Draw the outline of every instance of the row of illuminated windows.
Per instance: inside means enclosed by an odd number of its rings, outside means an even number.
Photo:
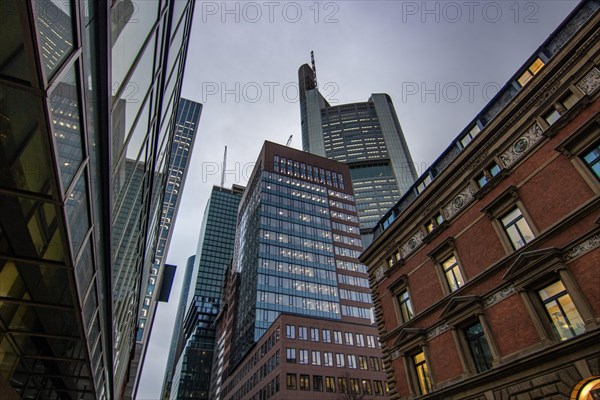
[[[319,330],[319,328],[313,327],[308,328],[304,326],[298,326],[287,324],[286,327],[286,338],[291,339],[308,340],[310,335],[310,340],[314,342],[319,342],[320,338],[319,333],[321,333],[321,341],[324,343],[332,343],[342,345],[354,346],[365,347],[365,343],[368,348],[375,348],[378,343],[374,335],[365,335],[361,333],[344,332],[336,330],[324,329]]]
[[[363,251],[361,251],[335,246],[335,254],[341,256],[358,259],[362,252]]]
[[[297,296],[260,291],[257,292],[257,301],[261,302],[266,308],[265,304],[269,304],[269,308],[276,308],[283,312],[285,307],[294,308],[306,312],[311,311],[315,311],[328,314],[339,314],[339,304],[335,302]],[[264,310],[263,316],[257,317],[257,321],[269,322],[273,322],[279,314],[279,311],[268,310]]]
[[[313,267],[298,265],[291,263],[264,259],[259,259],[259,264],[261,269],[279,272],[283,272],[308,278],[315,278],[335,282],[336,280],[336,274],[335,272]]]
[[[556,280],[535,290],[534,294],[539,304],[539,309],[544,310],[546,323],[551,326],[556,338],[561,341],[570,339],[585,332],[585,325],[572,299],[561,280]],[[464,352],[470,369],[475,373],[482,373],[494,367],[494,348],[487,335],[482,321],[478,321],[465,324],[458,331],[459,349]],[[432,377],[425,353],[422,348],[410,356],[414,371],[409,371],[408,378],[409,383],[413,385],[413,389],[422,395],[430,393],[433,387]]]
[[[330,210],[331,217],[334,218],[346,221],[355,222],[353,223],[358,223],[358,217],[356,216],[333,210]]]
[[[367,267],[366,265],[354,262],[340,260],[336,260],[336,268],[350,271],[363,273],[367,273]]]
[[[329,196],[339,198],[345,200],[354,202],[355,200],[354,196],[353,195],[340,192],[330,189],[328,190]]]
[[[360,247],[362,247],[362,240],[359,238],[351,237],[343,235],[337,234],[333,234],[333,240],[336,242],[343,243],[349,245]]]
[[[311,236],[319,238],[327,239],[331,240],[331,231],[304,225],[295,222],[293,223],[287,220],[271,218],[262,216],[261,219],[261,225],[267,226],[276,230],[281,230],[290,232],[297,233],[303,236]],[[354,229],[358,231],[358,227]]]
[[[288,186],[290,185],[276,183],[267,181],[262,181],[262,188],[275,193],[280,194],[286,194],[292,197],[296,197],[300,198],[305,201],[311,201],[316,203],[325,204],[327,203],[327,197],[317,193],[321,193],[321,191],[315,191],[310,188],[306,187]]]
[[[275,172],[302,178],[317,182],[338,188],[344,189],[344,180],[342,175],[334,171],[326,170],[322,168],[294,160],[286,159],[275,154],[273,167]]]
[[[353,212],[357,212],[356,206],[353,204],[346,203],[330,199],[329,202],[329,206]]]
[[[292,222],[310,223],[320,225],[324,227],[329,227],[329,219],[295,211],[293,211],[283,208],[262,204],[262,212],[266,214],[288,219]]]
[[[332,229],[345,232],[352,234],[360,234],[360,230],[359,227],[345,224],[333,221],[331,221],[331,225]]]
[[[340,377],[336,378],[331,376],[325,376],[324,380],[322,375],[312,375],[312,391],[323,392],[323,391],[333,393],[338,392],[353,395],[367,395],[384,396],[384,385],[382,381],[376,380],[371,381],[367,379]],[[299,377],[294,373],[288,373],[286,376],[286,390],[293,390],[311,391],[311,382],[310,375],[300,374]]]
[[[336,353],[326,351],[322,352],[318,350],[297,349],[288,347],[286,350],[286,363],[297,363],[303,365],[307,365],[331,367],[355,369],[367,370],[380,371],[381,369],[380,361],[378,357],[360,355]]]
[[[370,293],[361,292],[343,289],[339,289],[340,299],[346,300],[357,301],[367,303],[371,303],[371,297]]]
[[[369,284],[368,280],[364,278],[347,275],[338,273],[338,282],[342,284],[346,284],[349,285],[362,287],[367,288],[369,288]]]
[[[334,266],[334,261],[333,257],[297,250],[293,250],[283,247],[273,245],[261,244],[259,246],[259,250],[261,254],[276,257],[288,258],[299,261],[304,261],[310,263],[316,263],[325,266]]]
[[[282,206],[286,208],[293,208],[314,214],[319,215],[328,215],[328,208],[324,207],[298,200],[296,200],[281,196],[279,194],[271,193],[263,193],[262,196],[263,201],[272,203],[278,206]]]
[[[296,179],[267,171],[263,171],[262,175],[264,179],[272,181],[274,183],[284,183],[288,185],[299,187],[317,193],[327,193],[327,189],[321,185],[315,184],[301,180]]]
[[[267,230],[260,230],[259,237],[267,241],[275,242],[277,243],[291,245],[312,250],[317,250],[332,253],[334,247],[332,244],[314,240],[298,236],[291,235],[284,233],[275,232]]]
[[[287,289],[295,291],[302,292],[325,295],[337,298],[337,290],[336,286],[315,283],[302,280],[298,280],[263,274],[258,274],[258,284],[267,287],[282,289]]]

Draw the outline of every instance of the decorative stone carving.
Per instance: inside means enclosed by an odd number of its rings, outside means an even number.
[[[378,267],[375,272],[375,277],[377,281],[380,281],[385,275],[385,270],[383,266]]]
[[[503,300],[510,296],[517,291],[516,290],[516,289],[511,285],[499,291],[492,294],[486,298],[484,299],[483,303],[485,307],[488,307],[498,303]]]
[[[406,242],[401,246],[401,254],[404,256],[408,255],[414,251],[422,242],[425,235],[424,234],[421,230],[419,230]]]
[[[474,194],[472,189],[470,185],[468,185],[452,200],[444,206],[443,210],[445,219],[450,219],[455,215],[467,204],[474,198]]]
[[[500,158],[505,167],[508,167],[520,158],[543,137],[543,129],[536,123],[527,130],[523,136],[516,140],[510,148],[500,155]]]
[[[429,340],[438,336],[447,331],[451,327],[447,324],[442,324],[444,325],[439,325],[437,326],[433,329],[427,332],[427,340]]]
[[[600,233],[591,237],[585,241],[575,246],[566,253],[564,257],[565,261],[570,260],[584,254],[600,246]]]
[[[395,351],[391,352],[390,356],[392,360],[393,360],[397,359],[401,357],[400,351],[398,350],[393,350]]]
[[[596,91],[600,86],[600,70],[596,67],[595,67],[587,73],[576,85],[580,89],[586,94],[589,95]]]

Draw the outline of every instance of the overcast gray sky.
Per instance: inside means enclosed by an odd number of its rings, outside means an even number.
[[[219,185],[224,146],[228,145],[227,188],[235,183],[244,185],[264,140],[285,143],[293,133],[292,147],[301,148],[300,118],[296,72],[301,64],[310,62],[310,51],[315,50],[318,82],[322,93],[333,105],[366,101],[372,93],[388,93],[392,98],[418,173],[427,168],[572,10],[579,1],[359,1],[269,1],[263,2],[197,1],[182,96],[204,104],[190,167],[167,261],[178,268],[169,303],[159,305],[137,399],[155,399],[159,398],[186,259],[195,252],[203,213],[212,185]]]

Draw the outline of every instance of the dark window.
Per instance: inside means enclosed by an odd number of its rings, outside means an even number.
[[[313,390],[316,391],[322,392],[323,390],[323,378],[322,376],[314,375],[313,378]]]
[[[599,144],[583,155],[583,159],[586,164],[594,174],[596,178],[600,180],[600,144]]]
[[[477,370],[477,372],[483,372],[489,370],[492,366],[492,360],[493,358],[489,346],[481,325],[479,322],[468,327],[464,330],[465,336],[474,362]]]

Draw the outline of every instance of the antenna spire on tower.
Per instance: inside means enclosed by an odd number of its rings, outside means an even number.
[[[316,71],[316,67],[314,55],[314,51],[311,51],[311,61],[313,73],[315,87],[318,89],[317,76]]]
[[[219,185],[223,188],[225,184],[225,174],[227,158],[227,146],[225,146],[224,153],[223,161],[222,166],[221,181],[221,185]]]

